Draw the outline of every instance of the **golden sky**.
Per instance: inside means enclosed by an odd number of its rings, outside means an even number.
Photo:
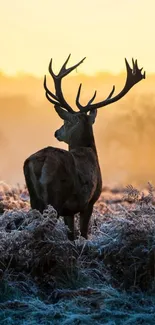
[[[155,0],[48,0],[0,0],[0,42],[1,46],[0,55],[0,69],[8,74],[14,74],[20,72],[25,72],[41,76],[47,72],[47,68],[50,58],[53,57],[55,70],[57,71],[70,52],[72,54],[70,64],[75,63],[86,56],[87,60],[78,68],[78,72],[92,74],[99,71],[107,71],[118,73],[124,69],[124,56],[131,62],[132,56],[138,59],[140,66],[144,66],[147,72],[155,72],[155,41],[154,37],[155,27]]]

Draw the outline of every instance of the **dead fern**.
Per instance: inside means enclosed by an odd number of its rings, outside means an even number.
[[[135,188],[131,185],[127,185],[125,190],[125,194],[123,198],[125,199],[130,203],[137,202],[139,200],[139,196],[140,194],[139,190]]]
[[[130,203],[136,203],[142,205],[146,205],[151,204],[155,201],[154,194],[155,189],[154,188],[150,182],[148,182],[148,186],[147,190],[148,194],[146,194],[142,191],[140,191],[136,188],[135,188],[131,185],[129,185],[126,187],[125,194],[123,198],[123,200],[125,200]]]

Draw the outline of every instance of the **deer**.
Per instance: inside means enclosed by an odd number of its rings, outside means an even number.
[[[80,233],[83,238],[88,239],[88,233],[90,220],[93,210],[93,206],[98,199],[102,191],[102,180],[98,156],[93,131],[93,127],[97,114],[97,109],[113,103],[124,97],[133,86],[140,81],[145,78],[145,72],[141,73],[143,68],[139,69],[137,60],[132,59],[132,69],[125,57],[126,73],[126,81],[124,87],[117,95],[113,96],[115,89],[114,85],[107,98],[99,102],[94,103],[96,96],[97,90],[85,106],[80,103],[80,97],[82,84],[79,85],[76,98],[76,105],[79,111],[75,111],[66,101],[62,90],[62,79],[78,67],[85,59],[84,58],[76,64],[68,68],[66,66],[70,58],[70,54],[57,75],[53,72],[52,59],[49,64],[49,73],[52,78],[54,83],[55,93],[48,89],[47,83],[45,74],[44,81],[44,85],[45,95],[48,101],[53,105],[56,112],[63,121],[63,124],[54,134],[57,140],[65,142],[68,146],[68,150],[49,146],[38,151],[26,159],[23,167],[26,184],[29,193],[31,209],[39,210],[41,214],[48,205],[52,205],[57,212],[58,216],[62,216],[67,227],[68,231],[67,235],[69,240],[74,241],[75,237],[74,216],[79,214]]]

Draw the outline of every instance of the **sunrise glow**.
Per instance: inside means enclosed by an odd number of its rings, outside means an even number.
[[[57,70],[69,53],[72,53],[71,64],[86,56],[87,60],[78,68],[78,72],[89,74],[93,74],[99,71],[109,71],[115,73],[124,70],[124,56],[130,60],[133,56],[139,60],[148,72],[155,72],[155,65],[154,61],[155,53],[155,44],[152,40],[152,33],[154,33],[155,22],[154,18],[155,6],[154,0],[94,0],[56,0],[32,0],[7,0],[0,3],[0,11],[1,15],[0,24],[0,42],[1,46],[0,65],[0,70],[8,74],[15,74],[20,72],[24,72],[36,75],[41,77],[46,72],[48,63],[52,56],[54,60],[54,66],[57,72]]]

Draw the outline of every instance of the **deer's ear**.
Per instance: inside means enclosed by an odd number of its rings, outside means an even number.
[[[89,120],[90,124],[94,124],[97,114],[97,109],[95,109],[89,112]]]
[[[72,123],[73,117],[73,115],[62,108],[58,105],[56,105],[58,104],[54,105],[56,111],[60,118],[66,121],[68,121]]]

